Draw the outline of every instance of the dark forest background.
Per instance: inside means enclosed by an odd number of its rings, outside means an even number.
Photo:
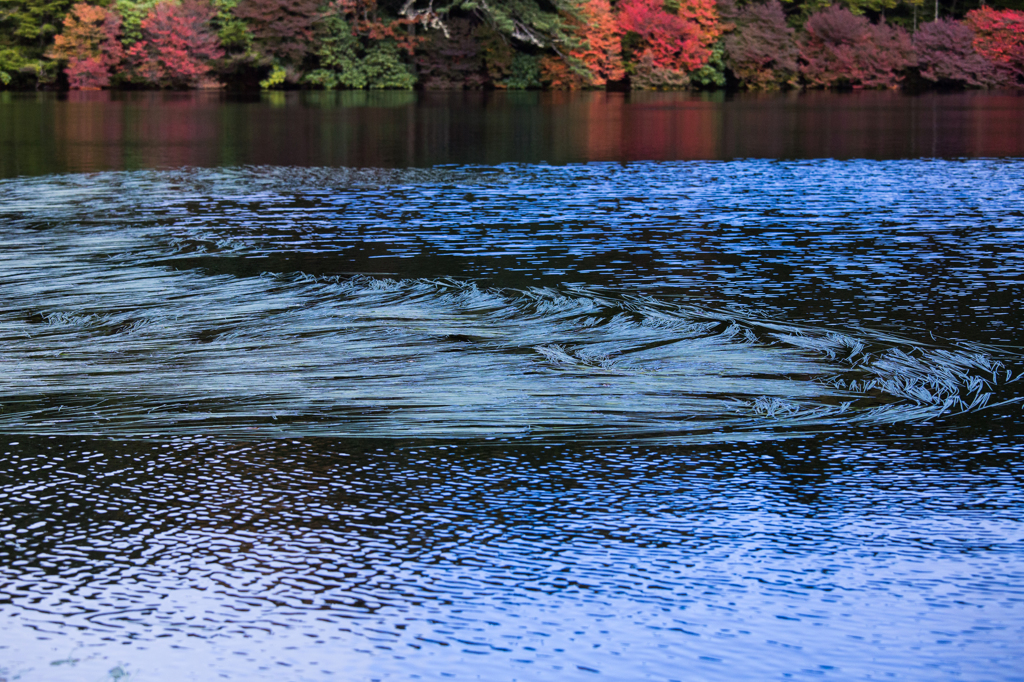
[[[768,1],[717,0],[457,0],[442,6],[430,0],[97,0],[0,0],[0,89],[198,88],[425,89],[645,89],[924,88],[1024,87],[1024,0],[1006,0],[990,5],[981,0],[819,0]]]

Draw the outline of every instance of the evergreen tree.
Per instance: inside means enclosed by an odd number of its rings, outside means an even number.
[[[20,87],[44,85],[54,83],[58,65],[45,59],[44,55],[50,46],[54,37],[59,31],[62,22],[73,0],[0,0],[0,87]]]

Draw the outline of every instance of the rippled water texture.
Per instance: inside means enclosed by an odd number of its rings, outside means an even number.
[[[418,170],[358,170],[257,166],[19,177],[0,181],[0,453],[0,679],[212,679],[762,680],[783,678],[1020,680],[1024,570],[1020,274],[1024,269],[1024,165],[1013,159],[970,160],[649,162],[628,164],[444,166]]]
[[[484,280],[391,279],[296,272],[255,276],[210,273],[245,259],[311,253],[343,268],[351,249],[378,244],[416,260],[429,242],[452,254],[494,257],[542,247],[585,224],[589,238],[574,235],[576,256],[600,257],[610,230],[625,250],[650,214],[689,214],[705,202],[689,194],[720,169],[751,185],[789,171],[798,184],[819,185],[826,167],[745,164],[732,167],[692,166],[460,169],[437,172],[349,173],[251,170],[123,174],[10,182],[3,216],[9,225],[1,262],[5,304],[0,330],[5,362],[0,429],[10,433],[85,433],[105,435],[265,433],[280,436],[642,436],[749,436],[773,430],[926,419],[1019,400],[1004,388],[1019,376],[985,350],[966,344],[906,341],[886,332],[801,325],[764,311],[734,311],[691,299],[671,300],[579,284],[506,290],[489,287]],[[644,201],[631,196],[640,177],[646,186]],[[686,237],[675,227],[673,247]]]

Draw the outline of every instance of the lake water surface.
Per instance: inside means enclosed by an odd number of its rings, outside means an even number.
[[[0,95],[0,680],[517,680],[1024,679],[1024,363],[1021,346],[1024,251],[1024,98],[999,93],[799,95],[721,98],[677,94],[535,94],[277,93],[251,102],[215,94]]]

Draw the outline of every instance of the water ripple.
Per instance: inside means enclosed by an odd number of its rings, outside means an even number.
[[[693,173],[718,172],[713,164],[670,167],[675,184],[658,187],[663,166],[641,167],[659,201],[621,196],[636,168],[608,175],[607,168],[448,169],[393,171],[263,169],[113,174],[7,181],[0,274],[5,297],[0,326],[3,341],[0,428],[9,433],[179,434],[256,432],[277,436],[501,436],[742,438],[866,423],[923,420],[1017,402],[1016,374],[988,349],[968,344],[927,343],[857,325],[799,324],[750,306],[673,301],[605,286],[569,285],[500,289],[467,280],[325,275],[293,269],[282,274],[231,272],[254,258],[308,253],[343,262],[354,235],[367,248],[380,241],[393,254],[415,241],[453,242],[462,252],[475,242],[493,259],[497,241],[514,250],[561,243],[566,224],[594,214],[593,192],[615,201],[617,233],[602,235],[612,249],[631,225],[675,217],[700,198]],[[500,217],[507,222],[498,238],[466,239],[473,225]],[[551,235],[533,230],[528,241],[516,242],[515,224],[560,225]],[[736,169],[730,181],[748,183],[764,169],[756,164]],[[392,227],[387,237],[364,230],[360,214]],[[777,251],[787,239],[760,226],[760,238]],[[568,199],[557,187],[595,182],[603,181]],[[595,237],[576,231],[570,248],[580,248]],[[816,220],[828,219],[829,210],[809,198]],[[437,221],[457,226],[458,234],[438,230]],[[742,216],[716,216],[742,225]],[[473,188],[487,207],[470,199]],[[155,194],[162,201],[138,203]]]

